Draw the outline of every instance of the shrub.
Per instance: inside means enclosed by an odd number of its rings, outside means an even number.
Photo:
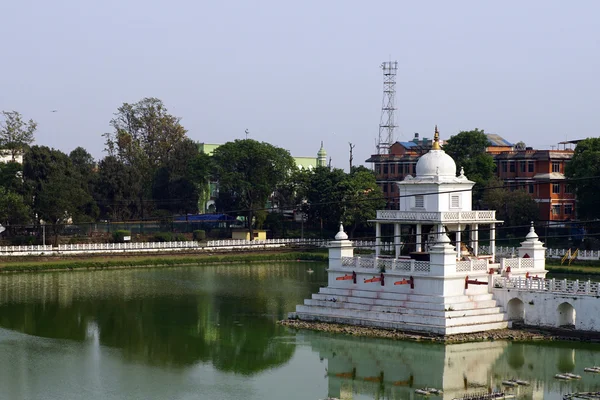
[[[153,239],[157,242],[169,242],[173,241],[173,238],[171,233],[169,232],[157,232],[156,234],[155,232]]]
[[[173,240],[176,241],[186,241],[188,240],[186,236],[184,234],[180,233],[179,233],[175,235],[174,234]]]
[[[206,232],[203,230],[194,230],[193,233],[193,239],[197,241],[201,241],[206,239]]]
[[[11,238],[11,244],[14,246],[35,245],[36,239],[34,236],[23,235],[21,236],[15,236]]]
[[[127,230],[115,230],[117,231],[113,232],[113,242],[116,243],[123,243],[125,242],[124,238],[127,236],[131,236],[131,232]]]

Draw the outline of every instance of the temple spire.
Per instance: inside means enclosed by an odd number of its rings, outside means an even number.
[[[441,150],[441,148],[439,144],[439,134],[438,130],[437,125],[435,126],[434,141],[432,145],[432,150]]]

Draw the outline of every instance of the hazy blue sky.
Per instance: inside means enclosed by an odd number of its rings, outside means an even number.
[[[355,163],[361,163],[375,150],[382,96],[381,61],[398,60],[396,140],[411,140],[415,131],[430,138],[436,123],[443,137],[477,127],[515,142],[522,140],[535,147],[548,148],[561,140],[597,136],[600,83],[600,0],[556,1],[552,0],[486,1],[366,1],[342,0],[267,1],[39,0],[4,0],[0,2],[1,25],[0,110],[16,110],[40,123],[35,142],[68,152],[81,145],[97,158],[105,156],[102,133],[109,130],[109,121],[119,105],[152,96],[162,99],[171,113],[180,117],[191,139],[215,144],[244,137],[244,129],[249,129],[250,137],[289,149],[294,156],[314,156],[322,139],[335,167],[348,168],[348,142],[355,143]]]

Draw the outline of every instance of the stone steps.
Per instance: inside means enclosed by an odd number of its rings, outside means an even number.
[[[290,317],[297,317],[302,320],[313,321],[317,321],[350,325],[364,326],[387,329],[395,329],[404,331],[421,332],[443,335],[449,335],[476,332],[481,332],[489,330],[506,329],[509,325],[509,321],[487,322],[483,323],[454,326],[449,327],[422,323],[411,323],[384,321],[376,319],[364,318],[359,319],[347,317],[327,315],[321,315],[310,312],[310,313],[295,312]]]
[[[420,295],[405,293],[396,293],[347,289],[332,288],[328,287],[324,287],[320,289],[319,294],[322,294],[334,296],[342,296],[368,298],[401,301],[409,301],[435,303],[435,299],[442,299],[442,297],[429,296],[425,295]],[[450,299],[454,302],[458,303],[483,300],[490,300],[493,298],[492,294],[484,293],[485,294],[465,295],[446,297],[444,299]]]
[[[396,312],[384,312],[363,310],[332,307],[325,306],[300,305],[296,307],[297,314],[312,314],[324,316],[339,317],[362,320],[376,320],[394,323],[421,324],[426,320],[429,325],[438,326],[436,325],[445,326],[471,325],[483,322],[489,323],[496,322],[501,322],[507,320],[507,316],[503,313],[499,311],[499,307],[491,309],[482,309],[489,311],[481,314],[467,315],[466,314],[453,317],[445,316],[436,316],[417,314],[410,314],[404,313],[400,310]]]
[[[344,296],[325,294],[320,292],[312,296],[312,300],[330,301],[334,299],[338,302],[377,306],[390,307],[413,309],[420,309],[436,311],[446,311],[451,305],[440,302],[414,301],[404,300],[391,300],[368,297]],[[481,299],[474,301],[466,301],[460,296],[459,300],[464,300],[458,303],[453,297],[451,306],[453,310],[459,311],[474,308],[484,308],[495,307],[497,303],[490,294],[489,297],[485,298],[480,296],[476,296]],[[436,300],[444,300],[440,298]]]
[[[468,304],[463,304],[464,308],[456,309],[453,305],[452,310],[434,310],[426,308],[416,308],[392,305],[392,306],[383,305],[367,304],[352,301],[358,299],[350,298],[351,301],[345,301],[343,300],[334,302],[324,299],[320,299],[313,295],[313,299],[306,299],[303,304],[309,306],[351,309],[358,310],[391,313],[398,313],[412,315],[432,316],[450,318],[465,316],[492,314],[502,312],[502,308],[496,305],[496,301],[492,300],[483,304],[480,302],[474,303],[475,307],[467,308]]]

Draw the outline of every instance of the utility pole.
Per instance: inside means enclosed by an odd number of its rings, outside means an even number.
[[[248,139],[249,131],[248,129],[245,129],[245,135],[246,141]]]
[[[350,152],[349,159],[350,172],[352,171],[353,155],[353,148],[356,146],[349,142],[349,148],[350,146],[349,154]]]

